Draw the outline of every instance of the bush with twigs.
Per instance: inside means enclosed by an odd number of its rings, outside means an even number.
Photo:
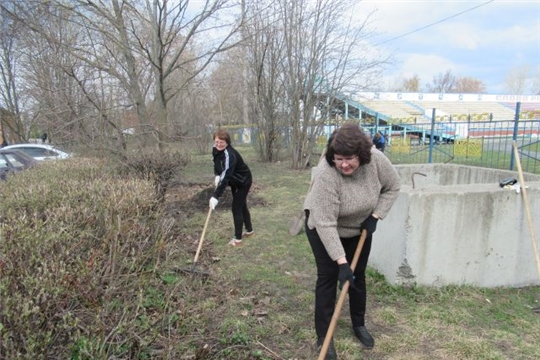
[[[105,171],[103,165],[79,159],[41,165],[17,175],[0,185],[1,207],[0,222],[0,358],[46,359],[147,358],[166,353],[175,356],[173,344],[196,324],[184,323],[187,312],[184,308],[189,294],[185,281],[171,270],[185,254],[181,253],[181,241],[175,232],[177,224],[164,214],[155,193],[155,179],[144,180],[137,176],[122,175],[117,171]]]

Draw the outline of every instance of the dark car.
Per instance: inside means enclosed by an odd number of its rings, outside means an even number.
[[[18,172],[32,167],[37,164],[37,161],[33,158],[18,150],[6,149],[0,149],[0,179],[5,180],[8,174]]]

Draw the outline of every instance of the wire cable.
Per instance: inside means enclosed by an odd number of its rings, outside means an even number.
[[[401,38],[406,36],[420,31],[448,20],[459,16],[463,14],[471,11],[495,1],[496,0],[491,0],[486,2],[468,9],[450,16],[427,25],[404,34],[376,44],[374,45],[381,45]]]

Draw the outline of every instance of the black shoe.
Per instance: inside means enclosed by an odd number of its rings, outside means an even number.
[[[355,335],[360,341],[364,347],[370,349],[374,347],[374,340],[373,338],[367,330],[365,326],[360,326],[356,327],[352,327]]]
[[[324,359],[327,360],[337,360],[337,355],[335,350],[334,345],[333,339],[332,339],[327,350],[327,351],[326,355]],[[325,339],[324,337],[318,339],[317,344],[318,353],[320,354],[321,349]]]

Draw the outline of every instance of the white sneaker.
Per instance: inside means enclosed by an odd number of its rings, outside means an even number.
[[[243,232],[242,237],[248,237],[253,235],[254,234],[254,230],[250,231],[249,232],[247,231]]]
[[[227,245],[234,247],[239,246],[243,245],[242,244],[242,240],[239,240],[235,238],[233,238]]]

